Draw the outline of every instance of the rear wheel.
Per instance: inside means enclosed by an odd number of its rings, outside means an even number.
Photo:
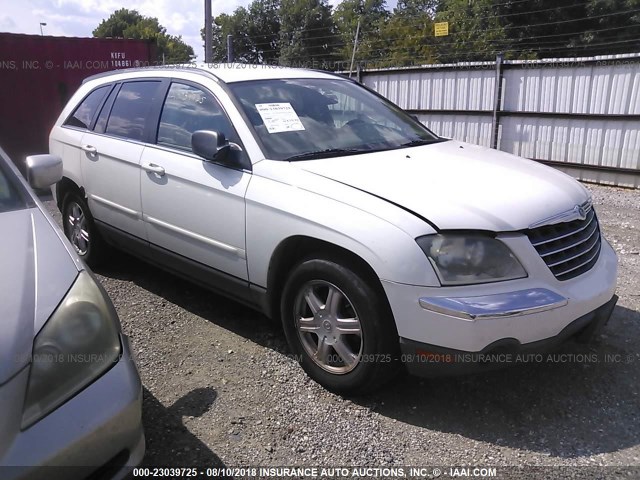
[[[104,257],[107,246],[97,230],[93,218],[85,201],[79,194],[71,192],[67,194],[63,202],[62,216],[65,235],[74,247],[79,256],[91,267],[94,267],[100,263]]]
[[[370,281],[338,260],[317,258],[303,261],[293,269],[284,289],[281,304],[283,326],[290,346],[308,375],[329,390],[341,393],[365,393],[379,387],[391,378],[398,364],[398,339],[393,320],[386,301]]]

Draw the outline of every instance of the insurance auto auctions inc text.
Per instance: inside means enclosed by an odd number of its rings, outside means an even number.
[[[497,476],[497,469],[493,467],[451,467],[447,468],[431,467],[335,467],[328,468],[315,467],[260,467],[256,473],[258,477],[270,477],[277,478],[294,477],[317,478],[406,478],[470,477],[487,478]]]

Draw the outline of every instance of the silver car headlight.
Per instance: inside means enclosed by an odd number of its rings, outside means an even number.
[[[485,283],[515,279],[527,277],[527,273],[514,255],[504,243],[487,235],[477,234],[437,234],[420,237],[415,240],[424,252],[433,266],[442,285],[455,285]]]
[[[119,334],[119,322],[113,306],[90,273],[83,271],[78,276],[70,290],[34,340],[32,360],[26,397],[22,418],[22,430],[41,419],[91,383],[119,360],[121,349]]]

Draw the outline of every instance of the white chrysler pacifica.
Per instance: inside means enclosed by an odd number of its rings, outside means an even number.
[[[326,72],[247,65],[199,65],[117,71],[88,78],[65,106],[50,135],[50,152],[63,158],[64,178],[52,189],[63,215],[65,232],[81,256],[92,266],[104,259],[112,245],[183,277],[245,303],[281,321],[291,349],[312,379],[337,392],[364,392],[382,385],[403,364],[410,372],[427,375],[470,371],[487,366],[481,362],[460,360],[496,352],[528,352],[548,349],[573,336],[590,341],[607,321],[616,303],[616,253],[602,236],[588,191],[575,180],[549,167],[497,151],[438,137],[390,102],[353,81]]]

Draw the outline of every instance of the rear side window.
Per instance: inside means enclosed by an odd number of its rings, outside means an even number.
[[[238,139],[230,122],[222,108],[212,94],[202,89],[189,85],[177,83],[173,83],[168,92],[162,112],[158,132],[157,143],[191,151],[191,134],[198,130],[210,130],[223,133],[228,140],[237,143]]]
[[[112,106],[116,96],[119,90],[119,86],[116,86],[109,94],[106,100],[103,104],[102,108],[96,120],[94,128],[94,132],[100,133],[104,133],[109,115]]]
[[[154,98],[160,84],[160,81],[141,81],[139,82],[132,82],[123,84],[116,98],[109,117],[105,133],[116,136],[137,140],[144,140],[145,123],[152,107]]]
[[[111,87],[111,85],[107,85],[98,88],[94,90],[88,95],[84,99],[69,118],[65,121],[64,125],[72,126],[86,129],[90,128],[91,122],[97,110],[105,96]]]

